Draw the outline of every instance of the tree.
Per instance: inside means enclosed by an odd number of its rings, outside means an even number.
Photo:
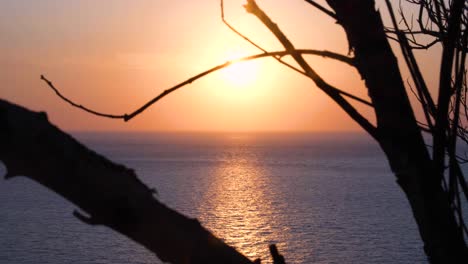
[[[466,79],[466,52],[468,48],[468,11],[466,0],[439,1],[431,0],[407,0],[407,4],[415,5],[418,9],[416,24],[407,19],[400,5],[400,24],[389,0],[385,0],[393,25],[386,29],[373,0],[327,0],[330,9],[312,0],[305,1],[332,18],[344,29],[349,45],[349,56],[326,51],[296,49],[283,32],[253,0],[248,0],[245,9],[256,16],[274,35],[286,50],[277,52],[268,52],[236,30],[225,20],[222,12],[223,21],[236,33],[260,49],[262,53],[237,60],[248,60],[266,57],[273,57],[290,68],[308,77],[373,138],[378,142],[388,159],[390,166],[409,202],[423,242],[425,251],[431,263],[468,263],[468,249],[464,237],[467,231],[463,217],[462,208],[468,197],[466,181],[460,166],[465,160],[457,154],[457,142],[468,142],[465,126],[468,117],[466,101],[467,84]],[[334,87],[324,80],[304,58],[305,54],[319,55],[345,63],[356,69],[365,82],[371,102],[365,100]],[[432,95],[414,55],[414,49],[428,49],[436,45],[441,45],[441,62],[436,101]],[[168,94],[214,71],[228,66],[236,61],[232,61],[216,66],[165,91],[131,114],[117,115],[101,113],[78,104],[63,96],[47,78],[41,77],[60,97],[72,105],[95,115],[128,121]],[[412,79],[408,84],[415,94],[419,104],[412,107],[396,58],[389,43],[392,39],[397,41]],[[349,99],[368,105],[373,108],[376,118],[376,124],[372,124],[350,103]],[[417,107],[421,107],[425,121],[419,122],[414,113]],[[432,148],[427,148],[422,132],[432,137]],[[285,56],[292,56],[296,65],[289,64],[281,59]],[[87,212],[94,216],[101,214],[102,207]],[[91,221],[78,214],[76,215],[90,223],[102,223],[101,219]],[[118,225],[114,228],[125,233],[125,226]],[[194,257],[190,260],[196,263],[202,259]],[[0,155],[3,161],[10,154]],[[182,261],[174,259],[175,264]],[[405,29],[399,28],[402,23]]]

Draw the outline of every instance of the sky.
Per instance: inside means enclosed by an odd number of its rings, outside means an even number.
[[[43,73],[66,97],[97,111],[113,114],[130,113],[163,91],[207,69],[237,57],[255,54],[260,52],[227,28],[221,21],[219,0],[182,1],[178,0],[93,1],[89,0],[0,0],[0,98],[16,103],[37,111],[46,111],[51,122],[68,131],[360,131],[359,127],[330,99],[308,79],[269,58],[239,64],[209,75],[171,94],[130,121],[114,120],[94,116],[72,107],[57,97],[39,77]],[[325,49],[347,55],[348,47],[343,30],[332,19],[316,10],[304,1],[257,0],[259,4],[280,27],[297,48]],[[284,50],[276,39],[253,15],[246,13],[242,6],[246,0],[225,0],[225,18],[240,31],[269,51]],[[318,57],[306,56],[311,66],[329,82],[338,88],[368,99],[366,90],[356,71],[340,63]],[[352,102],[370,121],[375,122],[371,108]],[[429,76],[429,84],[436,82],[437,68],[428,66],[422,70]],[[436,65],[438,57],[421,56],[424,65]]]

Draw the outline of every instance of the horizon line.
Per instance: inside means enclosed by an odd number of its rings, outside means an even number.
[[[323,134],[328,133],[339,134],[348,134],[352,133],[357,134],[368,134],[364,131],[360,130],[118,130],[87,130],[67,129],[65,130],[71,133],[149,133],[172,134],[227,134],[231,133],[246,134],[306,134]]]

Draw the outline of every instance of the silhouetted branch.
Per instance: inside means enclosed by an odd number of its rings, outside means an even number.
[[[422,50],[422,49],[426,50],[432,47],[436,44],[440,42],[440,40],[439,39],[435,39],[427,43],[423,44],[420,43],[415,40],[409,39],[407,40],[412,43],[411,44],[409,47],[412,49],[416,49]],[[396,30],[391,30],[387,29],[386,32],[387,33],[394,34],[396,35],[397,34]],[[405,32],[401,31],[400,33],[405,35],[409,34],[413,35],[419,33],[411,32]],[[388,38],[395,41],[399,42],[399,39],[389,35]],[[421,32],[421,34],[426,34],[422,32]]]
[[[419,121],[417,121],[418,127],[423,131],[427,133],[432,134],[433,132],[433,130],[431,129],[425,124]]]
[[[313,6],[324,13],[331,17],[331,18],[336,19],[336,14],[329,10],[312,0],[305,0],[305,1]]]
[[[338,89],[325,82],[309,65],[302,56],[302,54],[298,53],[293,45],[285,35],[279,28],[277,24],[275,24],[257,4],[254,0],[247,0],[247,4],[244,6],[247,12],[251,13],[257,17],[275,36],[301,67],[310,79],[311,78],[317,86],[335,101],[342,109],[366,131],[375,138],[377,137],[376,127],[365,118],[345,99],[341,95],[338,91]]]
[[[273,262],[273,264],[286,264],[284,257],[280,254],[275,244],[271,244],[269,247],[271,256],[272,256]]]
[[[40,76],[41,80],[45,81],[47,84],[60,98],[68,103],[74,107],[84,110],[84,111],[92,114],[95,115],[108,118],[119,119],[125,119],[125,115],[117,115],[107,114],[95,111],[82,105],[76,103],[67,98],[59,92],[59,91],[52,83],[52,82],[47,79],[42,75]]]
[[[433,157],[435,164],[435,169],[442,174],[445,160],[445,151],[447,147],[446,131],[449,126],[448,119],[448,111],[451,94],[452,71],[454,60],[454,56],[460,34],[460,22],[465,4],[465,0],[453,0],[450,10],[450,16],[447,27],[447,33],[443,40],[443,45],[442,58],[439,82],[439,91],[437,105],[437,114],[435,120],[435,131],[433,143],[434,146]]]
[[[267,51],[259,45],[254,42],[247,37],[243,34],[241,33],[231,25],[230,24],[225,18],[224,11],[224,1],[222,0],[220,0],[220,4],[221,18],[222,22],[231,30],[239,36],[245,40],[258,49],[266,53]]]
[[[45,77],[41,75],[41,80],[45,81],[47,84],[59,97],[73,106],[83,110],[94,115],[110,118],[118,119],[122,119],[127,122],[167,95],[178,89],[195,81],[200,78],[238,62],[247,61],[261,58],[278,56],[281,57],[288,55],[292,53],[314,55],[337,60],[344,62],[350,65],[354,65],[353,59],[343,55],[328,51],[310,50],[294,50],[292,51],[286,51],[270,52],[253,55],[229,61],[211,68],[188,79],[166,90],[130,114],[118,115],[107,114],[93,110],[76,103],[62,95],[54,85]],[[348,93],[335,88],[334,89],[335,93],[344,95],[369,106],[373,106],[370,102]]]
[[[449,21],[453,13],[450,9],[455,1],[416,0],[408,0],[404,1],[413,5],[417,5],[418,11],[416,21],[417,29],[413,22],[413,16],[409,22],[403,11],[402,0],[399,0],[400,4],[399,11],[401,19],[407,29],[403,30],[400,30],[402,34],[413,36],[407,39],[413,49],[427,49],[447,38]],[[466,29],[468,26],[468,10],[466,0],[462,11],[461,18],[459,21],[459,26]],[[455,40],[457,46],[466,50],[466,47],[461,42],[461,37],[457,40]],[[387,29],[387,33],[395,33],[393,29]],[[425,37],[424,38],[418,39],[416,35]],[[433,38],[432,40],[427,38],[429,37]]]
[[[246,36],[236,29],[225,19],[224,12],[224,1],[222,0],[220,1],[221,17],[222,21],[229,29],[242,38],[258,49],[266,53],[267,53],[267,50],[263,48],[259,45],[254,42]],[[278,62],[301,74],[305,75],[305,73],[299,69],[288,63],[282,60],[281,57],[275,56],[273,56]]]
[[[195,219],[191,219],[169,208],[157,200],[153,195],[153,191],[138,179],[134,171],[111,161],[89,149],[48,122],[46,113],[36,113],[0,99],[0,159],[6,166],[8,179],[22,174],[34,180],[55,192],[71,202],[87,213],[89,217],[77,211],[73,213],[79,220],[91,225],[104,225],[130,238],[156,254],[162,261],[180,264],[206,264],[213,263],[247,264],[252,262],[233,248],[227,245],[208,231]]]
[[[430,130],[433,130],[433,124],[431,118],[435,115],[436,111],[436,107],[430,93],[415,57],[413,52],[408,42],[408,38],[399,30],[395,15],[391,4],[389,0],[386,0],[386,4],[397,36],[397,40],[400,45],[404,58],[416,87],[416,90],[418,94],[417,98],[421,104],[423,112]]]

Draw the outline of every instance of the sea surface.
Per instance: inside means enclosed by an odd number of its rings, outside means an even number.
[[[145,183],[157,189],[159,199],[171,207],[191,217],[195,217],[216,235],[252,259],[260,257],[263,263],[271,263],[268,251],[268,244],[276,243],[288,263],[427,263],[417,229],[408,204],[393,175],[381,150],[367,135],[355,133],[320,133],[298,134],[264,133],[183,133],[169,134],[147,133],[72,133],[81,141],[91,148],[115,161],[132,168]],[[0,180],[0,264],[71,263],[113,264],[126,263],[161,263],[156,256],[137,244],[105,227],[93,227],[83,224],[71,215],[76,207],[38,184],[24,177],[17,177],[9,181]],[[4,166],[0,165],[1,175],[5,172]]]

